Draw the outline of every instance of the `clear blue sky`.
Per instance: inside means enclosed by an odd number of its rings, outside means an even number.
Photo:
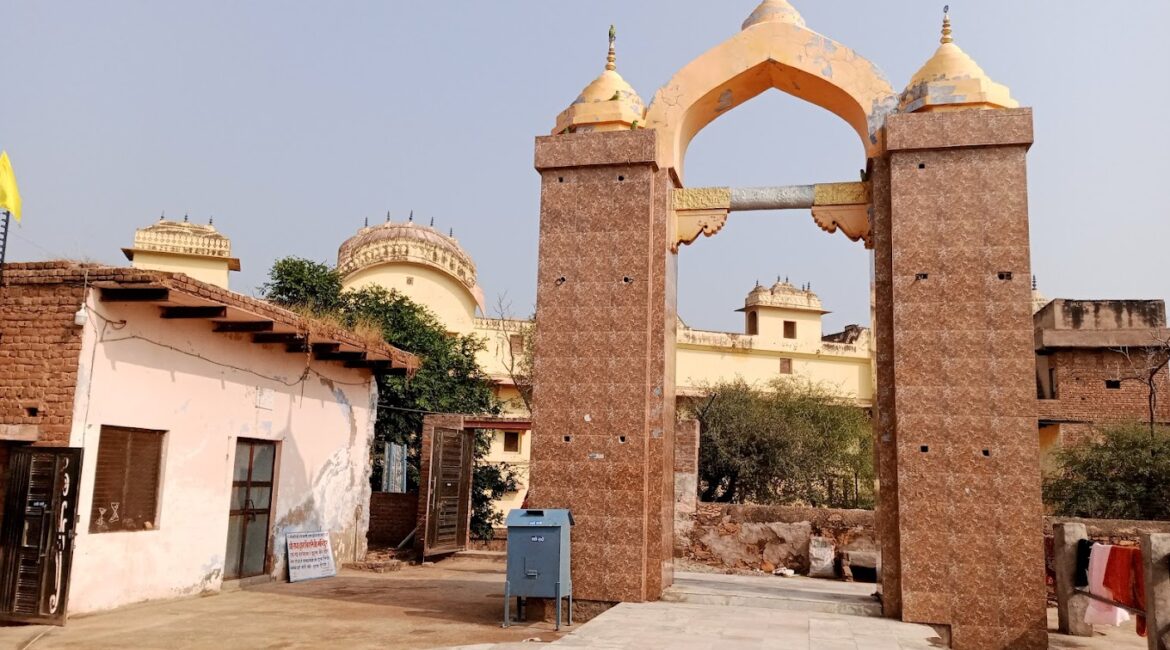
[[[313,3],[283,0],[172,2],[43,2],[0,0],[0,147],[10,151],[25,200],[25,222],[10,241],[11,260],[75,257],[119,264],[136,228],[166,216],[214,222],[230,237],[244,267],[232,286],[251,293],[276,257],[294,255],[334,262],[338,245],[368,219],[405,218],[408,211],[454,233],[475,258],[489,304],[506,291],[517,315],[530,314],[534,304],[539,198],[532,137],[550,132],[556,116],[603,67],[608,25],[619,25],[619,69],[648,102],[677,69],[737,31],[756,0],[595,0],[586,4],[548,0]],[[1170,228],[1165,188],[1170,181],[1170,128],[1167,124],[1170,1],[1147,0],[1106,3],[1081,0],[951,0],[958,44],[1036,113],[1037,141],[1030,157],[1033,256],[1043,290],[1051,297],[1165,298],[1170,292],[1165,250]],[[768,284],[781,274],[812,285],[832,311],[829,326],[868,321],[868,255],[860,245],[820,232],[806,212],[735,215],[724,233],[683,250],[680,261],[680,313],[692,327],[739,329],[742,298],[757,279]],[[773,91],[722,118],[699,135],[687,158],[688,184],[739,186],[853,180],[865,163],[859,140],[841,120],[812,106]],[[795,1],[811,26],[875,61],[899,90],[936,48],[943,2]]]

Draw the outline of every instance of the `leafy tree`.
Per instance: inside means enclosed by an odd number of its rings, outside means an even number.
[[[304,308],[315,312],[330,313],[338,311],[341,304],[342,284],[340,275],[327,265],[296,257],[287,257],[276,261],[269,273],[269,281],[260,287],[261,295],[268,301],[289,307]]]
[[[708,387],[711,399],[690,406],[691,415],[700,419],[701,429],[699,478],[703,501],[805,504],[814,506],[859,508],[872,507],[874,474],[871,427],[865,411],[851,404],[844,403],[827,391],[811,384],[780,380],[760,389],[739,380]]]
[[[386,375],[379,378],[379,405],[376,423],[376,450],[388,442],[406,446],[408,454],[408,489],[418,489],[422,423],[425,413],[495,414],[500,410],[489,379],[476,362],[476,354],[484,345],[476,336],[450,335],[430,311],[401,294],[378,287],[368,287],[353,291],[342,291],[339,274],[325,265],[290,256],[275,263],[262,290],[264,298],[281,305],[312,310],[326,317],[334,317],[347,326],[361,324],[378,326],[387,343],[417,355],[422,359],[421,367],[413,377]],[[502,522],[502,516],[492,510],[490,503],[515,487],[515,476],[511,467],[488,464],[483,461],[490,447],[490,435],[479,431],[477,436],[473,499],[472,530],[490,538],[492,527]],[[381,463],[375,460],[372,481],[376,487],[381,483]]]
[[[1151,432],[1146,422],[1104,428],[1099,437],[1058,450],[1055,457],[1059,468],[1044,480],[1044,500],[1057,516],[1138,520],[1170,520],[1170,428],[1158,427]]]

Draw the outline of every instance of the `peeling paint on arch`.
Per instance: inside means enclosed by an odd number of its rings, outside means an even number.
[[[658,129],[658,160],[660,167],[673,168],[681,179],[686,149],[695,135],[718,117],[767,90],[774,88],[824,108],[844,119],[858,134],[869,158],[883,150],[880,134],[886,118],[897,107],[897,97],[887,79],[874,64],[843,45],[800,24],[784,22],[761,22],[753,24],[684,67],[656,95],[646,114],[646,128]]]

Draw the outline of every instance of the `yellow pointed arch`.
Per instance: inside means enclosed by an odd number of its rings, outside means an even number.
[[[685,153],[691,141],[700,131],[717,118],[769,89],[773,88],[826,109],[844,119],[861,137],[868,157],[872,158],[882,152],[881,129],[887,116],[897,108],[897,98],[889,82],[876,66],[850,49],[804,26],[789,22],[762,22],[748,27],[732,38],[702,55],[680,70],[669,83],[658,91],[647,113],[645,127],[658,130],[658,162],[661,167],[673,169],[681,181]]]

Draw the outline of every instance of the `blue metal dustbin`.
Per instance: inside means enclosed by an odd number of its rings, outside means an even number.
[[[510,512],[506,521],[508,530],[507,547],[507,578],[505,589],[504,627],[508,627],[511,621],[510,602],[512,597],[516,597],[518,614],[522,612],[527,597],[556,599],[556,628],[560,630],[562,598],[568,598],[568,624],[572,626],[572,590],[570,554],[570,531],[574,522],[570,510],[517,509]]]

